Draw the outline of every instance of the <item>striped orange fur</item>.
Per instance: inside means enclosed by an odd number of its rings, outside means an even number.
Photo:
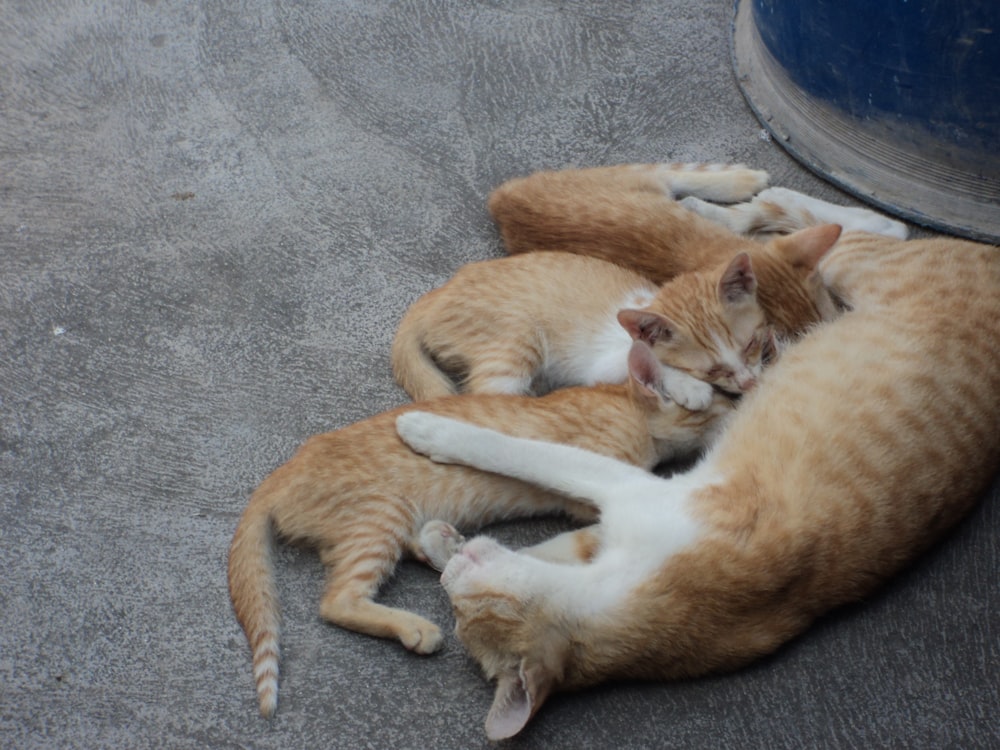
[[[615,323],[620,309],[641,309],[660,318],[658,342],[646,337],[663,364],[679,369],[694,378],[738,394],[752,384],[760,369],[760,348],[770,324],[786,338],[835,313],[835,306],[814,271],[821,255],[835,242],[839,229],[830,224],[761,243],[739,236],[673,201],[674,192],[722,200],[746,199],[766,184],[767,174],[736,165],[666,164],[543,173],[506,183],[495,191],[489,203],[514,256],[465,265],[446,284],[417,300],[404,315],[392,344],[392,366],[397,381],[416,400],[457,392],[538,394],[559,387],[625,380],[625,353],[640,329],[621,320],[624,331]],[[720,298],[719,287],[732,263],[745,252],[751,259],[752,290],[736,305]],[[690,409],[710,399],[709,389],[676,376],[672,396]],[[637,272],[609,262],[628,242],[639,243],[657,264],[637,264]],[[559,250],[535,244],[550,239]],[[648,210],[656,222],[642,221]],[[547,248],[545,253],[522,251]]]
[[[289,461],[270,474],[254,492],[234,534],[229,553],[228,578],[233,607],[251,646],[260,712],[272,716],[278,703],[279,617],[272,558],[273,535],[314,546],[328,574],[319,612],[329,622],[370,635],[396,639],[409,649],[422,654],[434,652],[442,641],[438,627],[419,615],[377,604],[371,599],[404,554],[426,560],[419,535],[426,522],[436,518],[469,530],[498,520],[561,512],[581,521],[594,521],[595,515],[589,505],[503,477],[454,466],[441,466],[409,450],[395,434],[396,416],[415,408],[410,404],[338,430],[310,437]],[[689,412],[664,397],[655,360],[647,346],[636,342],[628,356],[632,376],[626,384],[561,390],[542,398],[490,395],[445,397],[420,404],[423,408],[532,437],[574,444],[648,469],[666,458],[699,451],[714,426],[732,410],[730,400],[718,394],[706,411]],[[592,547],[583,533],[568,555],[586,557]],[[538,554],[552,554],[551,546]]]
[[[844,236],[822,263],[822,277],[849,310],[835,320],[820,324],[787,349],[743,403],[712,450],[688,473],[664,479],[568,447],[522,440],[459,422],[411,411],[396,425],[407,442],[437,459],[482,468],[565,491],[601,510],[600,547],[589,565],[559,566],[507,551],[484,536],[470,540],[450,560],[442,577],[457,616],[457,634],[498,688],[486,729],[494,740],[518,733],[552,691],[575,689],[616,678],[672,679],[734,669],[778,648],[828,610],[865,596],[952,527],[981,496],[1000,467],[1000,248],[946,238],[906,242],[853,232]]]

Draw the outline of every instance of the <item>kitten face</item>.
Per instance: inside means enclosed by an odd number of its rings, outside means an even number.
[[[763,366],[762,355],[769,333],[767,322],[756,297],[757,283],[748,254],[740,252],[722,272],[697,272],[680,277],[662,287],[653,303],[642,310],[621,310],[618,319],[634,339],[646,341],[659,361],[732,394],[742,394],[754,386]]]
[[[654,344],[653,350],[660,360],[698,379],[711,384],[730,394],[741,394],[754,387],[764,365],[763,351],[769,335],[769,328],[759,310],[750,310],[730,320],[727,324],[714,327],[709,331],[707,339],[703,334],[696,338],[678,326],[670,338]]]

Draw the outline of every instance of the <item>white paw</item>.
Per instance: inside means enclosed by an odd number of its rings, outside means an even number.
[[[469,426],[457,421],[427,412],[417,411],[408,411],[396,418],[396,427],[399,437],[414,451],[424,455],[436,462],[447,463],[451,460],[450,446],[461,444],[463,431]]]
[[[704,411],[713,403],[714,391],[711,385],[678,371],[668,370],[669,374],[664,377],[664,389],[669,397],[679,405],[690,411]]]
[[[813,199],[806,195],[790,189],[782,187],[770,187],[758,193],[755,197],[755,201],[765,201],[779,204],[787,208],[795,207],[800,200],[812,201],[817,199]]]
[[[908,238],[908,228],[904,223],[890,218],[874,210],[863,208],[837,205],[783,187],[772,187],[760,193],[754,200],[778,204],[787,211],[799,209],[809,212],[818,222],[840,224],[845,231],[862,231],[902,239]]]
[[[420,551],[424,559],[430,566],[439,571],[443,571],[448,562],[461,548],[466,540],[455,527],[441,520],[432,520],[424,524],[419,535],[419,543]]]
[[[659,164],[656,169],[661,178],[665,194],[672,196],[693,196],[711,201],[730,203],[745,201],[767,186],[770,177],[766,171],[749,169],[742,165],[699,163],[690,164]]]
[[[425,655],[433,653],[439,649],[444,641],[441,631],[437,626],[421,617],[412,614],[407,618],[407,622],[399,627],[398,638],[405,648],[418,654]]]

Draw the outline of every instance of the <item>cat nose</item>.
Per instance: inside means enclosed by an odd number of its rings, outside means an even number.
[[[744,374],[736,377],[737,385],[741,392],[745,392],[750,390],[756,385],[756,377],[749,373]]]

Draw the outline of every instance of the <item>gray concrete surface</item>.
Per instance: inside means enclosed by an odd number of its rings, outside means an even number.
[[[309,551],[283,549],[278,560],[285,624],[280,707],[272,723],[257,715],[247,647],[227,599],[224,567],[227,544],[250,490],[307,436],[404,402],[387,366],[390,337],[406,305],[466,262],[502,253],[483,203],[489,189],[506,178],[540,168],[668,159],[743,161],[771,171],[774,182],[849,202],[763,138],[732,77],[729,54],[730,0],[664,0],[660,2],[244,0],[234,2],[7,0],[0,14],[0,746],[7,748],[474,748],[487,746],[481,727],[492,691],[450,635],[443,653],[430,658],[326,625],[317,615],[321,568]],[[735,675],[677,684],[620,684],[552,700],[515,748],[966,748],[999,746],[998,507],[994,496],[942,544],[870,601],[830,617],[775,656]],[[405,563],[383,599],[429,615],[450,630],[450,608],[433,572]],[[512,543],[541,537],[556,527],[549,522],[514,526],[498,532]]]

